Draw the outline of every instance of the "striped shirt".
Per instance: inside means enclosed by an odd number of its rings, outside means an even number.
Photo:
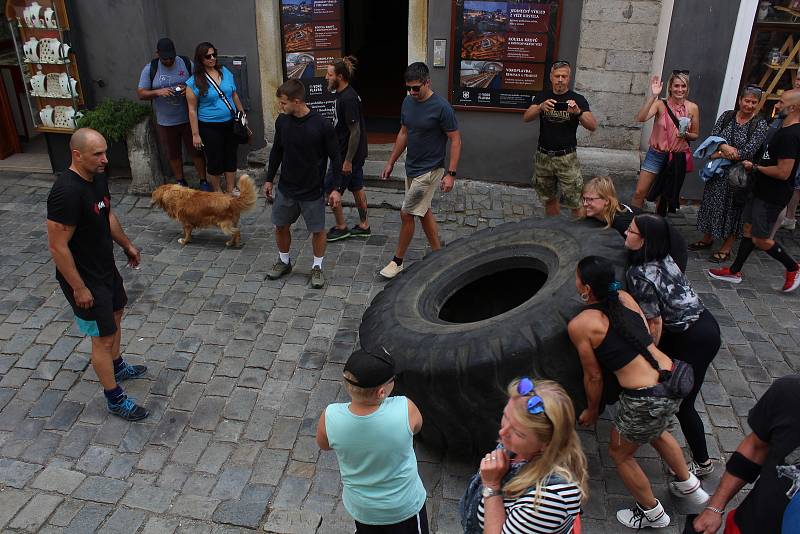
[[[573,532],[572,528],[575,518],[581,511],[581,491],[578,485],[572,482],[547,484],[542,492],[538,507],[534,508],[535,494],[535,488],[531,488],[528,492],[515,499],[504,498],[504,504],[506,519],[503,525],[502,534],[569,534]],[[484,503],[482,499],[478,507],[477,515],[480,526],[484,527]]]

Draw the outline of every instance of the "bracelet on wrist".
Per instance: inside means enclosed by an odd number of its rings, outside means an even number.
[[[705,506],[705,509],[716,513],[722,515],[724,514],[724,509],[720,509],[712,506]]]

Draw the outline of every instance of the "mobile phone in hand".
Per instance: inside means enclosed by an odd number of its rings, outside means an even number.
[[[556,102],[554,105],[554,110],[557,111],[566,111],[568,110],[568,106],[567,102]]]
[[[697,534],[697,531],[694,529],[693,524],[694,520],[698,517],[698,514],[688,514],[686,517],[685,526],[684,524],[683,534]]]

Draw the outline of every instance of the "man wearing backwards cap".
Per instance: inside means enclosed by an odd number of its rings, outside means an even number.
[[[417,462],[413,447],[413,437],[422,427],[422,417],[414,402],[404,396],[389,397],[394,387],[395,369],[393,360],[385,349],[383,354],[374,354],[359,349],[348,358],[343,371],[344,386],[351,399],[349,403],[330,404],[321,415],[317,429],[316,442],[322,450],[335,450],[343,484],[343,504],[355,521],[357,534],[383,533],[392,534],[429,533],[425,506],[426,492],[417,470]]]

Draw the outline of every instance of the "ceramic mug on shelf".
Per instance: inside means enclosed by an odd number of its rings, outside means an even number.
[[[58,27],[57,22],[55,18],[55,12],[53,8],[49,7],[43,11],[44,19],[44,23],[45,27],[54,29]]]
[[[31,77],[30,82],[32,89],[32,94],[35,96],[43,96],[46,92],[45,80],[46,78],[42,71],[38,70],[36,74]]]
[[[42,122],[43,126],[50,127],[54,127],[54,111],[53,107],[48,104],[48,105],[43,108],[39,111],[39,115]]]
[[[28,24],[29,27],[41,28],[44,27],[44,21],[40,17],[41,7],[35,0],[28,8],[30,22]],[[28,22],[27,18],[25,22]]]
[[[58,46],[58,55],[59,59],[64,60],[68,59],[68,57],[69,51],[71,47],[66,43],[60,43]]]
[[[75,125],[74,117],[75,113],[75,109],[71,106],[56,106],[53,121],[56,127],[65,128],[73,128]]]
[[[40,60],[38,53],[39,46],[40,42],[34,37],[30,37],[30,39],[23,44],[23,52],[25,57],[29,62],[34,63]]]

